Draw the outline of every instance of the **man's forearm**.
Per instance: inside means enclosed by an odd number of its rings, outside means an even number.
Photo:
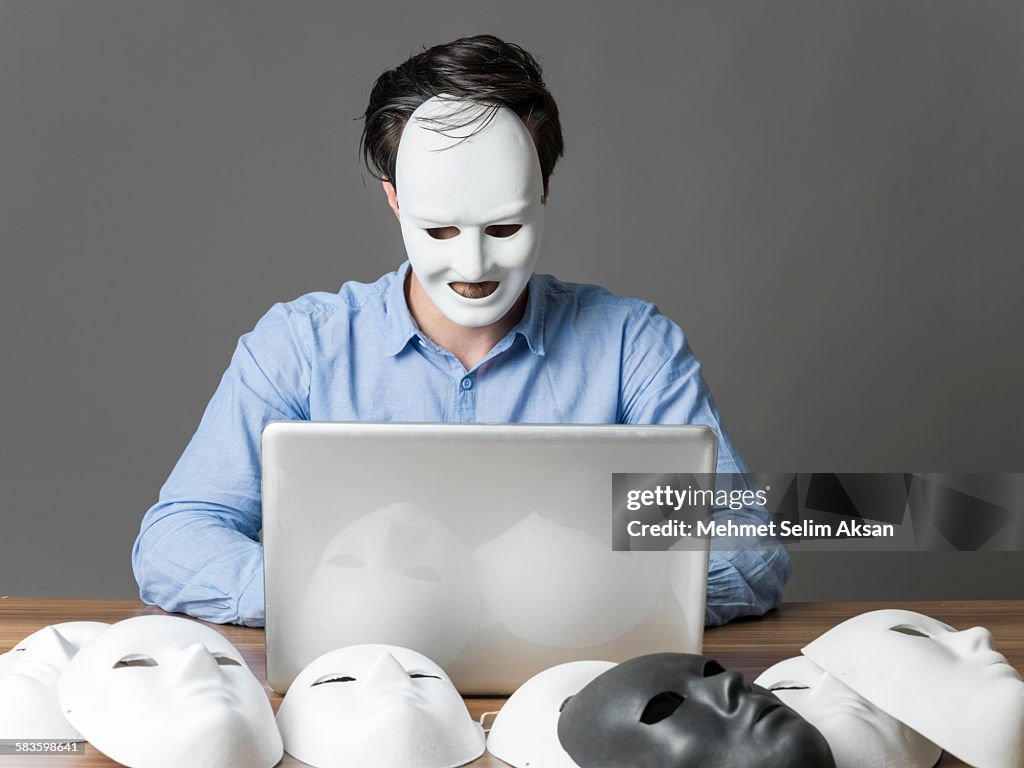
[[[784,586],[791,572],[790,557],[782,542],[775,538],[745,537],[712,538],[709,567],[705,621],[708,626],[717,626],[742,616],[763,614],[777,606],[781,600]],[[731,520],[739,524],[764,524],[772,519],[764,508],[744,508],[739,510],[717,509],[712,516],[717,524]]]
[[[143,600],[172,612],[181,612],[216,623],[236,623],[248,626],[263,626],[264,620],[263,548],[260,543],[225,521],[223,510],[189,508],[179,501],[154,510],[153,521],[144,525],[133,550],[133,566]]]

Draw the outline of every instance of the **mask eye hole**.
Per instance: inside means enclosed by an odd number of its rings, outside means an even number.
[[[409,673],[409,677],[415,679],[429,678],[441,680],[440,676],[430,674],[422,673]]]
[[[890,631],[897,632],[906,635],[926,638],[930,636],[919,629],[910,625],[903,624],[905,625],[898,625],[890,627]]]
[[[446,226],[442,227],[438,227],[428,228],[425,230],[432,239],[443,240],[451,239],[458,236],[460,232],[459,228],[454,226]]]
[[[223,666],[242,666],[240,662],[232,657],[220,654],[215,654],[214,657],[218,665]]]
[[[671,716],[685,700],[684,696],[673,691],[666,691],[656,695],[649,700],[640,718],[640,722],[649,725],[655,724]]]
[[[701,675],[705,678],[712,677],[723,673],[726,671],[717,661],[709,660],[705,664]]]
[[[339,567],[358,568],[364,567],[365,565],[364,561],[354,555],[346,553],[341,553],[329,559],[328,564]]]
[[[517,233],[521,228],[522,224],[498,224],[485,227],[485,234],[497,238],[507,238]]]
[[[357,679],[353,677],[336,674],[330,674],[323,676],[312,683],[310,687],[314,687],[318,685],[333,683],[342,683],[353,682]]]
[[[441,582],[441,574],[435,569],[431,567],[423,565],[412,566],[404,570],[404,575],[414,580],[432,582]]]
[[[113,669],[133,667],[154,667],[159,665],[153,658],[139,654],[130,654],[120,659],[113,665]]]

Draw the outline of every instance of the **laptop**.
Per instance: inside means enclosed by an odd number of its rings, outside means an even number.
[[[694,540],[682,551],[613,551],[613,473],[639,473],[658,477],[681,473],[714,476],[717,435],[708,427],[684,426],[271,422],[262,434],[263,537],[265,564],[267,682],[282,694],[305,665],[329,650],[360,643],[386,643],[414,649],[440,663],[462,694],[508,694],[541,669],[582,658],[618,661],[658,651],[699,652],[702,643],[709,542]]]

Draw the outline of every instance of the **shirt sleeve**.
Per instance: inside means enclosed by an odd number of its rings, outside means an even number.
[[[717,473],[721,482],[734,487],[749,484],[749,472],[725,431],[710,391],[701,374],[700,366],[680,328],[649,303],[638,303],[631,316],[624,339],[622,420],[626,423],[646,424],[692,424],[710,426],[718,435]],[[783,543],[776,538],[731,537],[712,539],[709,566],[705,623],[710,626],[721,625],[741,616],[762,615],[776,606],[781,600],[784,586],[791,573],[790,557]],[[771,522],[772,517],[763,507],[755,505],[736,509],[717,507],[712,512],[715,523],[724,523],[731,519],[738,524]]]
[[[270,421],[308,419],[310,355],[309,350],[309,318],[286,304],[278,304],[267,313],[252,331],[240,339],[229,366],[206,409],[198,429],[161,490],[158,501],[145,515],[133,551],[133,567],[143,601],[173,612],[182,612],[213,622],[263,626],[264,617],[263,550],[258,537],[261,529],[260,442],[263,427]]]

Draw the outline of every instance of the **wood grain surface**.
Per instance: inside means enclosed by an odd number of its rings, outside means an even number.
[[[785,605],[763,618],[736,622],[725,627],[710,629],[705,634],[704,653],[716,659],[727,668],[734,669],[752,678],[776,662],[799,654],[801,647],[835,624],[860,613],[881,608],[902,608],[927,614],[960,629],[983,625],[993,633],[997,647],[1019,671],[1024,670],[1024,601],[959,601],[952,602],[863,603],[806,603]],[[0,596],[0,652],[7,651],[27,635],[44,626],[66,621],[85,620],[113,622],[133,616],[163,612],[134,601],[13,598]],[[0,766],[24,765],[28,768],[88,768],[118,765],[86,743],[83,754],[52,756],[0,756]],[[211,625],[226,635],[239,649],[255,674],[262,680],[265,676],[264,635],[262,630],[233,626]],[[465,700],[472,716],[500,709],[503,699],[471,697]],[[471,764],[472,768],[503,768],[506,763],[486,755]],[[945,754],[939,764],[943,768],[966,765]],[[306,765],[286,755],[279,768]],[[275,712],[283,697],[266,689]]]

